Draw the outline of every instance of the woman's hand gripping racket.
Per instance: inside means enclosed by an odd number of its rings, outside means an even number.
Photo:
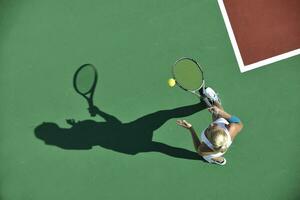
[[[209,100],[204,94],[205,88],[205,82],[203,74],[203,71],[198,63],[194,60],[190,58],[184,57],[176,61],[172,68],[173,79],[174,79],[176,84],[181,88],[186,91],[188,91],[197,96],[206,103],[208,107],[212,107],[212,103]]]
[[[84,97],[87,101],[89,106],[89,110],[91,114],[91,116],[95,116],[96,114],[90,110],[93,110],[94,105],[93,102],[93,97],[95,90],[98,78],[98,74],[96,68],[91,64],[85,64],[81,66],[80,66],[75,73],[73,79],[73,85],[76,92]]]

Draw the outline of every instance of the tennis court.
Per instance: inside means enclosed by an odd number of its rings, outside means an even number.
[[[178,0],[152,1],[141,0],[119,1],[100,1],[92,0],[12,1],[2,0],[0,4],[0,72],[1,109],[0,148],[0,200],[101,199],[113,200],[122,199],[222,199],[264,199],[276,200],[286,199],[295,200],[300,198],[299,144],[300,78],[300,55],[292,57],[244,73],[240,71],[224,21],[217,1]],[[195,96],[175,88],[168,87],[167,81],[171,76],[171,67],[177,59],[184,56],[191,57],[201,63],[205,73],[206,83],[219,93],[224,107],[227,111],[240,117],[244,124],[244,128],[225,156],[227,160],[226,166],[211,165],[196,157],[189,133],[175,124],[176,119],[187,119],[193,124],[197,132],[201,132],[211,120],[207,110],[193,109],[199,101]],[[98,82],[94,96],[94,105],[118,122],[105,122],[103,118],[90,116],[87,103],[74,89],[72,83],[75,70],[84,63],[92,63],[98,69]],[[46,143],[35,135],[39,131],[69,134],[71,128],[65,119],[73,119],[83,123],[75,143],[70,143],[67,138],[55,138],[55,142]],[[155,141],[157,149],[145,148],[145,141]],[[186,109],[182,115],[182,106]]]

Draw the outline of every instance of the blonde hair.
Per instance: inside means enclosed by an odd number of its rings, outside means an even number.
[[[215,124],[212,124],[207,130],[207,135],[209,140],[213,146],[213,148],[217,151],[224,152],[226,151],[228,147],[227,145],[228,141],[228,137],[224,130],[225,129],[223,129],[219,127]]]

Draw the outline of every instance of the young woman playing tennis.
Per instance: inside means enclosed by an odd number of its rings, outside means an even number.
[[[226,164],[226,160],[223,156],[237,135],[243,127],[241,120],[237,117],[230,114],[225,111],[221,105],[219,100],[215,92],[210,88],[206,88],[207,97],[213,102],[213,106],[208,109],[212,114],[212,123],[204,130],[202,132],[199,139],[192,125],[188,122],[184,120],[177,120],[177,124],[189,130],[191,134],[193,141],[194,146],[199,155],[203,157],[207,161],[210,163],[216,163],[214,164],[224,165]]]

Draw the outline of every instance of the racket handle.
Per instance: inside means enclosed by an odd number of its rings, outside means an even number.
[[[208,99],[207,97],[204,97],[202,98],[205,103],[206,103],[207,107],[212,107],[212,105]]]
[[[91,117],[95,117],[96,116],[96,112],[92,109],[94,108],[89,107],[88,109]]]
[[[96,113],[94,109],[94,105],[91,99],[89,101],[88,99],[89,108],[88,109],[91,116],[91,117],[95,117],[96,115]]]
[[[97,115],[94,113],[90,113],[91,117],[95,117]]]

